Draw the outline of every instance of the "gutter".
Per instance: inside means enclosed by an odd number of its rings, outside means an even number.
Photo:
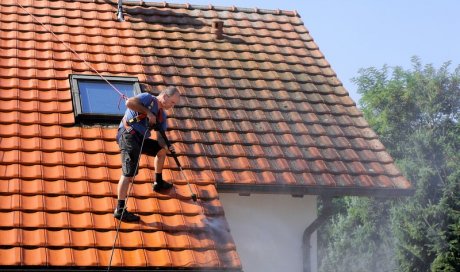
[[[245,195],[256,194],[290,194],[294,196],[313,195],[318,195],[326,197],[355,196],[381,197],[388,198],[394,198],[410,196],[414,194],[415,190],[414,188],[404,189],[400,188],[364,187],[352,186],[332,187],[317,185],[279,185],[257,184],[233,184],[217,182],[216,186],[218,193],[236,193]]]
[[[311,235],[322,225],[326,222],[333,213],[332,202],[332,197],[324,197],[323,199],[324,203],[324,207],[321,214],[306,228],[303,234],[303,239],[302,243],[303,251],[303,272],[312,272],[311,257],[311,245],[310,241],[311,239]]]

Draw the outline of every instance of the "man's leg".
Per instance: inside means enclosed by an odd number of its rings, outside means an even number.
[[[118,183],[117,190],[118,196],[118,200],[125,200],[127,196],[127,192],[129,187],[129,185],[132,181],[133,177],[126,177],[123,175],[122,174]]]
[[[155,181],[153,185],[153,190],[158,192],[172,188],[174,186],[170,183],[164,182],[162,177],[162,173],[164,164],[167,154],[167,150],[161,147],[157,140],[150,139],[146,139],[144,143],[143,149],[143,153],[148,155],[154,157],[155,177]]]
[[[117,203],[117,210],[121,210],[125,208],[126,204],[127,191],[129,187],[129,183],[132,181],[132,177],[126,177],[123,175],[121,175],[118,183],[117,190],[117,196],[118,194]]]
[[[138,143],[133,139],[133,135],[129,134],[122,134],[118,142],[121,150],[122,168],[122,174],[120,177],[117,187],[118,201],[117,206],[114,213],[114,217],[120,220],[127,222],[135,222],[140,220],[140,217],[128,211],[126,207],[126,200],[128,192],[129,187],[133,180],[136,174],[137,167],[137,163],[139,156],[139,150]]]
[[[156,174],[161,174],[163,169],[164,163],[166,156],[166,151],[163,147],[157,154],[155,157],[154,163],[155,171]]]
[[[136,222],[140,220],[140,217],[126,210],[126,200],[129,186],[133,179],[133,177],[126,177],[123,175],[121,175],[117,188],[118,198],[117,208],[116,208],[114,213],[114,217],[120,220],[127,222]]]
[[[173,185],[169,183],[163,181],[162,174],[164,163],[166,156],[166,149],[162,148],[160,149],[156,155],[154,160],[155,174],[156,181],[155,182],[153,188],[156,192],[169,189],[173,187]]]

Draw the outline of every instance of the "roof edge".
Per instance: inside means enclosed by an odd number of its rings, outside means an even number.
[[[217,189],[219,193],[237,193],[241,195],[260,194],[290,194],[294,196],[317,195],[334,197],[343,196],[365,196],[372,197],[395,198],[412,196],[416,190],[412,188],[407,189],[389,188],[374,188],[352,187],[343,187],[325,188],[321,186],[290,185],[269,185],[265,184],[261,185],[251,184],[252,185],[242,184],[225,184],[217,183]]]
[[[148,2],[141,0],[124,0],[123,4],[131,5],[146,6],[162,8],[172,8],[195,9],[205,10],[226,11],[252,13],[282,15],[298,17],[300,18],[300,14],[295,10],[293,11],[277,9],[276,10],[270,9],[261,9],[256,7],[252,8],[248,8],[233,6],[228,7],[226,6],[215,6],[211,4],[207,5],[200,5],[187,3],[183,4],[177,3],[168,3],[167,1],[159,2]]]

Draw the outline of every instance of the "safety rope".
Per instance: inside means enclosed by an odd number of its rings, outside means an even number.
[[[93,67],[83,58],[73,49],[66,43],[57,36],[51,29],[46,26],[41,22],[31,13],[24,7],[19,3],[19,0],[16,0],[17,4],[30,16],[48,32],[51,34],[69,50],[81,61],[91,70],[93,71],[102,79],[116,92],[121,96],[120,100],[123,99],[127,101],[128,97],[120,91],[112,84],[101,74]]]
[[[112,84],[98,71],[90,64],[83,58],[73,49],[66,43],[62,40],[49,28],[41,22],[31,13],[23,6],[17,0],[16,2],[20,8],[26,12],[33,20],[39,24],[58,41],[61,43],[77,57],[81,61],[91,70],[94,72],[112,88],[116,92],[120,95],[120,103],[122,99],[126,100],[129,98],[120,91]],[[109,262],[107,271],[109,271],[111,267],[114,252],[116,243],[119,235],[119,230],[122,222],[123,221],[119,220],[116,230],[116,232],[112,248]],[[146,134],[148,130],[146,130],[143,136],[141,147],[138,160],[136,166],[136,173],[139,166],[140,160],[145,138]],[[129,199],[135,178],[133,177],[128,187],[127,196],[124,203],[127,203]],[[123,218],[124,213],[127,209],[123,209],[121,216],[121,220]]]
[[[120,220],[118,220],[117,229],[116,227],[116,232],[112,248],[109,262],[107,271],[110,271],[111,266],[115,248],[115,245],[117,241],[119,235],[119,231],[122,221],[124,213],[127,209],[126,209],[128,201],[130,197],[134,182],[135,178],[136,177],[132,177],[131,182],[130,182],[128,187],[127,196],[125,200],[125,206],[121,214]],[[139,165],[144,144],[145,138],[148,131],[146,129],[143,135],[142,141],[139,154],[138,153],[138,158],[135,169],[134,173],[138,173],[137,172]]]

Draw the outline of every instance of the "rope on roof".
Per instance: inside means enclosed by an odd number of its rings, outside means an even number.
[[[85,65],[93,71],[111,87],[115,91],[120,95],[119,106],[122,99],[126,100],[129,98],[121,92],[93,67],[66,43],[59,38],[51,29],[47,27],[41,22],[31,13],[18,2],[20,1],[16,0],[17,4],[30,16],[38,23],[48,32],[51,34],[69,50],[80,60],[85,63]],[[112,248],[111,252],[110,259],[107,270],[108,271],[110,270],[113,256],[116,242],[118,236],[121,220],[117,227],[116,234]],[[124,21],[123,17],[122,6],[122,0],[119,0],[118,5],[117,18],[118,16],[119,21]],[[133,186],[132,185],[133,180],[130,185],[131,185],[128,193],[128,197],[126,200],[129,198],[130,192]],[[136,167],[136,172],[139,165],[139,160]],[[144,141],[142,141],[141,151],[143,145]],[[144,136],[145,138],[145,133]],[[140,160],[140,155],[139,158]]]
[[[28,15],[32,17],[34,21],[35,21],[43,27],[48,33],[52,34],[53,37],[61,43],[69,50],[81,61],[91,70],[93,71],[103,80],[116,92],[120,95],[120,103],[122,99],[127,100],[128,98],[127,96],[120,91],[112,84],[98,71],[90,64],[83,58],[73,49],[71,48],[69,44],[66,43],[62,40],[49,28],[41,22],[31,13],[23,6],[19,3],[19,0],[16,0],[16,2],[21,9],[23,9]],[[121,2],[121,0],[118,1]]]

